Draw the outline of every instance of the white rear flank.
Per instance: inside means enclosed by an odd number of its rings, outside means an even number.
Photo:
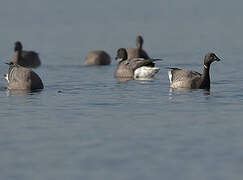
[[[4,74],[4,77],[7,81],[9,83],[8,73]]]
[[[168,73],[170,84],[172,84],[172,75],[171,71],[168,71]]]
[[[154,75],[161,69],[157,67],[150,67],[144,66],[142,67],[141,67],[135,70],[134,74],[134,78],[137,79],[143,78],[147,79],[145,78],[150,78],[154,77]]]

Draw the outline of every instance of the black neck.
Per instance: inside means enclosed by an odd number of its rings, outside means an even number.
[[[21,58],[21,54],[22,54],[20,50],[16,51],[16,64],[19,64]]]
[[[210,67],[210,63],[209,65],[205,64],[204,63],[204,68],[203,73],[201,77],[200,88],[206,89],[210,89],[210,73],[209,75]]]
[[[141,50],[143,45],[144,44],[138,43],[137,44],[137,49]]]

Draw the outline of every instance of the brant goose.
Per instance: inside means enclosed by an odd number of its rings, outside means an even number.
[[[169,68],[172,70],[168,71],[169,78],[171,88],[180,88],[199,89],[210,89],[210,74],[209,76],[210,67],[211,63],[215,61],[220,61],[220,59],[213,53],[209,53],[205,55],[204,62],[204,69],[202,74],[199,73],[195,71],[187,70],[176,68]]]
[[[44,86],[41,79],[40,78],[35,72],[28,68],[23,67],[17,64],[15,64],[11,62],[12,63],[6,63],[9,65],[9,69],[7,74],[4,74],[5,79],[8,81],[8,84],[6,88],[12,90],[34,90],[43,89],[44,87]]]
[[[159,67],[154,67],[154,61],[163,60],[161,59],[152,59],[136,58],[132,58],[128,59],[128,57],[126,49],[122,48],[121,48],[117,50],[117,55],[116,59],[118,60],[118,65],[116,69],[114,74],[116,78],[122,78],[141,79],[146,79],[151,78],[160,70]]]
[[[136,42],[136,48],[127,48],[128,59],[133,58],[140,58],[149,59],[149,57],[147,53],[142,49],[143,43],[143,39],[141,35],[139,35],[138,37],[137,35]]]
[[[111,63],[111,59],[109,55],[109,54],[104,51],[100,50],[95,50],[97,51],[92,51],[88,53],[88,54],[85,58],[84,66],[85,64],[85,66],[100,65],[109,65]]]
[[[15,53],[11,60],[14,64],[19,64],[21,66],[29,68],[36,68],[40,66],[41,64],[41,62],[39,58],[38,53],[37,53],[33,51],[29,51],[23,50],[23,46],[22,46],[21,42],[17,41],[15,44],[14,51]]]

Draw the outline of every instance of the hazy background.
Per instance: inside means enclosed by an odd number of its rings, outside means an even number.
[[[214,51],[220,55],[224,55],[228,52],[238,53],[242,51],[243,43],[243,39],[242,34],[243,30],[242,19],[243,14],[242,10],[243,2],[235,0],[231,1],[225,0],[167,0],[159,1],[153,0],[149,1],[141,0],[125,0],[121,1],[111,0],[96,1],[92,0],[87,1],[71,0],[67,1],[61,0],[9,0],[1,3],[0,11],[1,57],[7,57],[11,54],[14,41],[19,40],[23,42],[24,47],[36,49],[43,55],[48,53],[52,53],[57,56],[64,51],[66,56],[75,55],[81,61],[88,51],[95,49],[104,49],[113,55],[118,47],[131,47],[135,46],[135,36],[139,34],[143,34],[145,42],[144,46],[150,53],[155,55],[163,53],[165,54],[182,52],[184,53]],[[43,58],[45,64],[48,58]]]

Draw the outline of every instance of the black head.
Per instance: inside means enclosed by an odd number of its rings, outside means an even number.
[[[9,65],[8,74],[9,75],[11,71],[14,67],[18,67],[18,65],[13,63],[14,62],[10,62],[8,63],[4,63],[8,65]],[[9,76],[8,75],[8,77],[9,77]]]
[[[136,39],[136,45],[138,49],[141,49],[143,45],[143,39],[141,35],[138,35]]]
[[[8,65],[10,66],[15,64],[12,62],[8,62],[10,63],[4,63]]]
[[[18,51],[22,51],[22,45],[20,41],[16,41],[15,44],[14,50],[15,52]]]
[[[205,65],[209,65],[213,62],[216,61],[220,61],[220,59],[213,53],[209,53],[205,55],[204,62]]]
[[[123,61],[121,60],[126,60],[128,56],[127,53],[127,52],[125,48],[121,48],[117,50],[117,55],[116,60]]]

